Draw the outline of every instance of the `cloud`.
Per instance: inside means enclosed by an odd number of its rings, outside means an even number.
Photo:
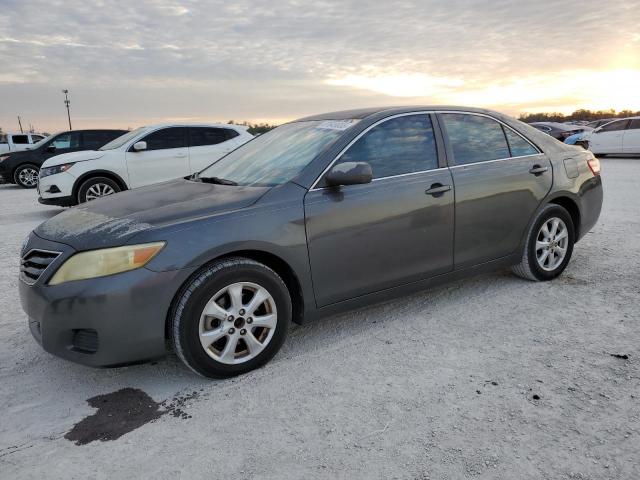
[[[180,1],[151,0],[135,2],[104,0],[97,3],[80,0],[5,0],[0,18],[0,63],[3,67],[0,90],[3,101],[0,126],[12,121],[15,114],[29,112],[35,124],[61,125],[58,89],[69,88],[72,95],[72,110],[87,117],[122,117],[139,120],[158,117],[289,118],[314,111],[396,103],[398,98],[435,103],[464,92],[487,92],[499,108],[519,109],[500,101],[499,88],[506,88],[516,96],[520,88],[550,87],[547,101],[556,101],[552,85],[539,80],[566,72],[639,69],[640,45],[637,32],[640,16],[636,1],[565,0],[561,6],[550,0],[533,2],[450,0],[446,2],[435,0],[391,2],[346,0],[305,2],[293,0]],[[35,97],[44,103],[33,104]]]

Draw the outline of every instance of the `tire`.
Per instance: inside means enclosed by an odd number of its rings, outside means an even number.
[[[170,342],[175,352],[185,365],[198,374],[210,378],[224,378],[242,374],[264,365],[279,351],[287,336],[292,316],[292,307],[290,294],[282,279],[270,268],[258,262],[242,257],[230,257],[213,263],[194,275],[178,293],[168,319]],[[270,295],[252,311],[252,303],[259,291],[262,297]],[[241,292],[235,296],[240,301],[233,302],[231,292]],[[266,318],[271,318],[269,329],[258,324],[267,325]]]
[[[512,266],[512,271],[517,275],[523,278],[534,281],[547,281],[555,278],[563,272],[570,260],[575,242],[575,229],[571,216],[562,206],[554,204],[547,204],[535,217],[529,229],[521,261],[518,265]],[[555,219],[559,220],[556,233],[553,237],[547,237],[542,228],[546,225],[548,233],[552,233]],[[561,232],[567,232],[565,237]],[[546,257],[544,251],[548,251]]]
[[[38,183],[38,179],[39,169],[36,165],[30,164],[24,164],[17,167],[15,171],[13,176],[15,184],[19,185],[20,187],[29,189],[36,188]]]
[[[77,199],[78,204],[87,202],[99,198],[117,193],[122,190],[118,184],[110,178],[97,176],[99,177],[92,177],[84,181],[78,190]]]

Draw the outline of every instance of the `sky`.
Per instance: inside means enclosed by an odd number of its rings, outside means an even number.
[[[248,0],[198,1],[141,0],[131,1],[93,0],[0,0],[0,126],[6,131],[18,130],[17,115],[41,132],[68,128],[62,89],[69,89],[73,128],[109,127],[126,128],[167,121],[244,121],[280,123],[314,113],[370,106],[452,104],[493,108],[514,115],[524,112],[557,111],[568,113],[578,108],[640,110],[640,0],[518,1],[486,0],[356,1]]]

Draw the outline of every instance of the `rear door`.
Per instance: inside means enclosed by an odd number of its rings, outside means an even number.
[[[146,150],[135,151],[132,145],[126,153],[126,160],[130,183],[133,188],[179,178],[190,175],[189,158],[187,143],[187,127],[168,127],[157,130],[138,140],[146,142],[147,146]]]
[[[609,153],[623,153],[623,139],[624,131],[629,121],[627,120],[619,120],[607,124],[592,133],[589,139],[589,148],[594,153],[608,154]]]
[[[429,113],[398,116],[383,120],[366,131],[341,154],[335,162],[360,161],[368,162],[372,167],[374,179],[370,184],[325,188],[322,181],[305,195],[305,213],[309,255],[317,305],[323,306],[450,271],[453,265],[454,194],[449,170],[439,163],[433,126]],[[450,186],[449,190],[434,195],[426,193],[431,187]]]
[[[632,119],[628,127],[624,132],[623,137],[623,153],[640,153],[640,119]]]
[[[189,147],[190,169],[191,173],[199,172],[235,148],[233,140],[238,134],[235,130],[226,128],[208,127],[189,127]]]
[[[448,145],[448,151],[455,190],[455,269],[463,268],[500,258],[515,252],[533,214],[552,186],[552,171],[549,159],[529,141],[509,127],[489,116],[470,113],[443,113],[438,114]]]

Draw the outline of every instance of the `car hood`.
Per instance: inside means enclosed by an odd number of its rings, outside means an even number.
[[[99,151],[90,150],[86,151],[80,151],[61,154],[52,157],[48,159],[44,162],[43,167],[47,167],[76,162],[94,160],[102,157],[107,153],[104,151]]]
[[[78,250],[85,250],[124,245],[136,234],[150,229],[183,223],[245,208],[253,204],[268,191],[269,187],[249,187],[220,185],[197,182],[182,179],[119,193],[113,196],[92,201],[70,209],[48,220],[36,228],[35,233],[42,238],[67,244]]]

